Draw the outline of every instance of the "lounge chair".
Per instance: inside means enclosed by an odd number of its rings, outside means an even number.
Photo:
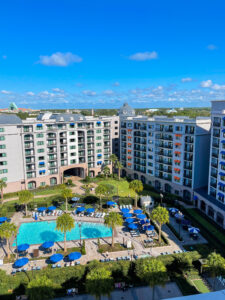
[[[73,261],[71,264],[71,266],[75,266],[75,262]]]
[[[13,276],[16,272],[16,270],[14,268],[11,273]]]
[[[54,264],[53,263],[52,268],[56,268],[56,265]]]
[[[57,264],[57,268],[61,268],[61,264]]]
[[[76,265],[80,265],[80,262],[78,261],[74,264]]]

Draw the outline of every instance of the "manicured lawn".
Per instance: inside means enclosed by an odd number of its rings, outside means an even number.
[[[119,251],[128,250],[127,248],[122,245],[118,243],[116,243],[115,242],[114,247],[110,247],[112,246],[107,244],[101,245],[100,244],[99,251],[99,252],[103,253],[108,252],[114,252]]]
[[[195,279],[197,280],[193,280],[193,282],[196,287],[200,293],[206,293],[210,292],[210,291],[203,281],[201,280],[203,279]]]
[[[125,180],[121,179],[120,181],[111,179],[103,179],[99,181],[98,184],[108,184],[114,186],[114,189],[113,196],[116,196],[117,194],[117,186],[118,188],[118,193],[120,197],[135,197],[135,192],[129,189],[129,183]]]

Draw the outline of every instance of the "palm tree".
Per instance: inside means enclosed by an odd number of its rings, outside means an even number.
[[[5,181],[2,179],[0,179],[0,183],[1,197],[1,202],[3,202],[3,189],[7,187],[7,185],[6,181]]]
[[[56,229],[60,231],[64,234],[64,252],[66,253],[67,250],[66,245],[66,234],[67,232],[72,230],[75,227],[74,220],[70,214],[64,213],[56,219]]]
[[[25,214],[27,217],[27,204],[31,202],[32,201],[34,196],[33,195],[30,191],[26,190],[19,192],[19,201],[20,203],[25,205]]]
[[[26,293],[30,300],[34,300],[45,299],[45,300],[49,299],[53,299],[54,295],[54,285],[51,279],[50,279],[45,275],[41,276],[39,276],[32,279],[28,284],[26,289]]]
[[[16,234],[17,230],[17,229],[16,225],[12,223],[4,222],[0,227],[0,237],[6,240],[6,250],[8,259],[10,257],[9,246],[9,240],[12,236]]]
[[[123,166],[122,164],[118,159],[115,164],[116,169],[117,167],[118,173],[118,180],[120,180],[121,168],[122,170]]]
[[[111,245],[113,248],[114,244],[114,230],[116,227],[117,226],[122,226],[123,222],[123,218],[122,217],[119,213],[115,212],[110,212],[108,216],[107,214],[104,218],[104,224],[112,229],[112,243]]]
[[[110,174],[110,168],[106,165],[103,169],[103,173],[106,178],[108,178],[108,177]]]
[[[158,207],[152,210],[151,216],[152,220],[156,221],[158,223],[159,227],[159,243],[161,243],[161,229],[162,225],[168,223],[169,221],[169,214],[167,209],[159,205]]]
[[[167,274],[167,270],[164,264],[161,260],[158,260],[155,258],[151,259],[144,259],[138,260],[135,266],[135,272],[138,277],[145,282],[151,286],[153,290],[152,299],[154,299],[154,294],[156,284],[157,285],[164,285],[166,282],[168,278]]]
[[[207,263],[209,267],[211,275],[214,279],[213,286],[213,290],[215,290],[215,278],[220,275],[225,273],[225,260],[221,255],[214,252],[213,252],[209,254],[207,258]]]
[[[134,180],[130,182],[129,187],[129,188],[135,192],[135,207],[137,207],[137,193],[139,193],[143,191],[143,185],[141,181],[139,180]]]
[[[100,201],[100,209],[102,206],[102,198],[104,195],[105,197],[108,192],[108,189],[106,185],[101,184],[97,186],[95,190],[95,194],[99,197]]]
[[[115,154],[111,154],[109,158],[110,162],[111,160],[112,166],[112,172],[114,176],[114,172],[115,164],[118,159],[118,158]]]
[[[68,212],[68,199],[73,197],[72,190],[69,188],[63,188],[62,193],[61,191],[61,196],[65,199],[66,203],[66,212]]]

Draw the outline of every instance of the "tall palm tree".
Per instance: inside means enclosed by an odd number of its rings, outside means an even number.
[[[142,181],[138,180],[134,180],[130,182],[129,187],[129,188],[135,192],[135,207],[137,207],[137,194],[143,191],[143,186]]]
[[[225,260],[221,255],[214,252],[213,252],[209,254],[207,258],[207,263],[209,267],[211,275],[214,279],[213,284],[213,290],[215,290],[215,278],[220,275],[225,273]]]
[[[6,180],[5,182],[3,179],[0,179],[0,183],[1,197],[1,202],[3,202],[3,192],[4,188],[8,187],[7,186]]]
[[[63,188],[62,193],[61,191],[61,196],[65,199],[66,203],[66,212],[68,212],[68,199],[73,197],[72,190],[69,188]]]
[[[12,236],[16,234],[17,230],[17,229],[16,225],[12,223],[4,222],[0,227],[0,237],[6,240],[6,250],[8,259],[10,257],[9,244],[9,240]]]
[[[67,250],[66,243],[66,236],[67,232],[71,231],[75,226],[74,220],[70,214],[64,213],[56,219],[56,229],[60,231],[64,234],[64,250],[65,254]]]
[[[108,177],[110,174],[110,168],[106,165],[103,169],[103,173],[106,178],[108,178]]]
[[[20,203],[25,205],[25,214],[27,217],[27,207],[28,203],[30,203],[33,199],[34,195],[29,191],[28,190],[24,190],[24,191],[19,192],[19,201]]]
[[[100,208],[102,208],[102,198],[104,195],[105,197],[108,192],[108,189],[106,185],[102,184],[101,184],[99,185],[95,188],[95,192],[96,196],[98,196],[100,200]]]
[[[110,212],[108,216],[107,214],[104,218],[104,224],[112,229],[112,243],[111,245],[113,248],[114,244],[114,231],[117,225],[118,226],[122,226],[123,222],[123,218],[122,217],[119,213],[115,212]]]
[[[114,174],[115,164],[118,159],[118,158],[115,154],[111,154],[109,158],[110,162],[111,160],[112,166],[112,172],[114,176]]]
[[[120,180],[121,168],[122,170],[123,166],[122,164],[118,159],[115,164],[116,169],[117,167],[118,173],[118,180]]]
[[[162,225],[168,223],[169,221],[169,214],[167,209],[159,205],[158,207],[152,210],[151,216],[152,220],[156,221],[158,223],[159,227],[159,243],[161,243],[161,229]]]

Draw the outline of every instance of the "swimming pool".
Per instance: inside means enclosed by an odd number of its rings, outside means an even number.
[[[41,244],[46,241],[50,241],[59,242],[64,240],[64,236],[61,232],[56,230],[56,221],[40,221],[42,222],[23,223],[21,224],[17,238],[17,245],[27,243],[31,245],[34,244]],[[112,229],[107,227],[103,224],[99,223],[85,222],[81,222],[81,239],[97,238],[110,237],[112,234]],[[75,228],[68,232],[67,233],[67,241],[74,240],[80,240],[80,230],[78,225],[75,221]],[[13,244],[13,246],[16,246],[16,239]]]

